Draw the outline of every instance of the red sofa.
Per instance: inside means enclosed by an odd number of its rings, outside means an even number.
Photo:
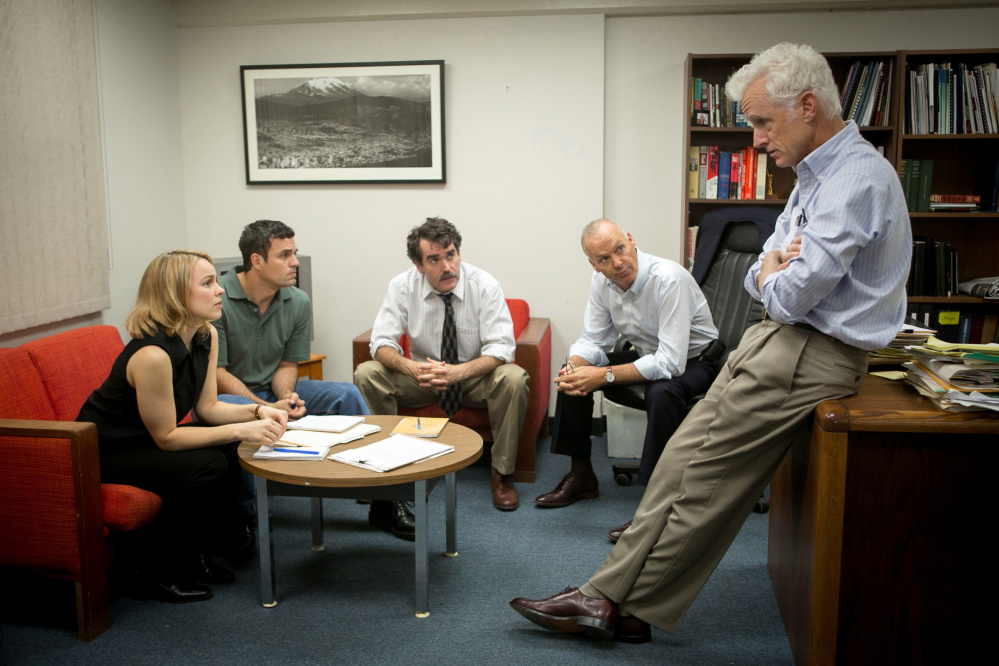
[[[0,572],[27,573],[75,582],[79,639],[91,641],[109,626],[107,576],[110,554],[105,542],[110,529],[131,530],[150,523],[163,502],[153,493],[130,486],[100,483],[97,432],[94,424],[73,422],[84,401],[106,378],[123,344],[116,328],[109,326],[90,326],[38,339],[15,348],[0,348],[0,556]]]
[[[518,451],[514,475],[514,481],[533,483],[536,475],[536,444],[538,437],[547,436],[547,415],[551,389],[551,335],[549,318],[532,318],[526,301],[518,299],[506,299],[513,321],[516,346],[514,363],[524,368],[530,375],[528,408],[518,444]],[[463,407],[453,417],[454,422],[473,429],[486,441],[493,441],[487,410]],[[353,339],[353,369],[371,358],[369,349],[371,329]],[[400,407],[399,412],[404,415],[428,417],[443,417],[447,415],[436,404],[418,409]],[[404,335],[400,340],[404,353],[409,356],[409,338]]]

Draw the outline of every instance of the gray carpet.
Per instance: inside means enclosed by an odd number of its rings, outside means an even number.
[[[611,550],[604,533],[631,517],[642,488],[615,485],[603,438],[594,438],[594,460],[601,483],[601,498],[554,510],[536,509],[532,498],[553,488],[568,466],[566,458],[548,455],[548,440],[538,443],[538,483],[518,485],[522,504],[518,511],[502,513],[492,509],[488,487],[488,455],[458,475],[458,558],[444,557],[443,485],[439,485],[430,499],[430,617],[414,618],[413,546],[367,526],[367,507],[347,500],[324,500],[326,551],[312,552],[306,498],[275,498],[272,502],[279,605],[269,610],[260,606],[257,559],[236,568],[237,583],[215,587],[213,600],[180,606],[134,600],[112,591],[109,630],[89,644],[76,640],[73,592],[71,584],[0,579],[1,664],[337,664],[555,664],[793,664],[792,656],[766,568],[767,516],[753,513],[674,635],[653,630],[653,641],[642,646],[598,641],[547,631],[524,620],[506,605],[514,596],[543,597],[584,582]]]

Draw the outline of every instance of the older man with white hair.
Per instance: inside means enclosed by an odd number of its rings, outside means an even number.
[[[797,173],[798,182],[761,255],[746,275],[745,288],[766,307],[767,318],[747,331],[703,400],[698,403],[668,443],[630,527],[588,583],[542,600],[514,599],[510,605],[529,620],[549,629],[638,642],[650,639],[650,624],[672,633],[737,534],[755,502],[784,458],[795,433],[811,416],[819,402],[852,394],[864,382],[867,366],[866,350],[883,347],[896,335],[905,313],[905,285],[911,252],[911,233],[903,193],[895,169],[860,135],[855,123],[841,120],[838,93],[827,61],[811,47],[783,43],[761,52],[729,79],[727,90],[754,127],[754,145]]]

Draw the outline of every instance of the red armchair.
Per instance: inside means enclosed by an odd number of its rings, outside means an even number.
[[[91,641],[109,626],[106,568],[111,560],[105,541],[110,529],[131,530],[152,522],[163,501],[156,494],[129,486],[100,483],[97,431],[93,424],[73,422],[86,397],[104,381],[123,345],[116,329],[110,326],[91,326],[39,339],[16,348],[0,348],[0,479],[0,569],[74,581],[76,590],[79,639]]]
[[[518,299],[506,299],[513,320],[516,349],[514,362],[526,370],[530,376],[528,408],[518,444],[518,451],[514,475],[514,481],[533,483],[536,475],[536,444],[538,437],[547,436],[547,415],[551,389],[551,335],[549,318],[532,318],[526,301]],[[454,416],[453,421],[476,431],[486,441],[493,441],[487,410],[468,407],[462,407]],[[353,339],[353,368],[371,359],[369,348],[371,329]],[[447,415],[436,405],[416,409],[400,407],[399,412],[404,415],[431,417],[443,417]],[[409,356],[409,338],[404,335],[400,341],[405,354]]]

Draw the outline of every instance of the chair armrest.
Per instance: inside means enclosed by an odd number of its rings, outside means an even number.
[[[368,330],[354,338],[352,342],[353,354],[353,368],[356,372],[357,367],[361,364],[372,359],[369,348],[372,328]]]
[[[104,532],[97,427],[92,423],[76,422],[0,419],[0,437],[22,437],[26,438],[68,440],[73,478],[74,498],[78,541],[80,545],[80,571],[103,570],[106,560],[104,549]],[[38,462],[37,456],[43,453],[51,457],[53,453],[50,446],[32,454],[32,459],[25,459],[25,469],[37,468]],[[12,447],[6,447],[6,454],[12,454]]]
[[[532,425],[535,433],[543,418],[547,417],[547,412],[551,389],[551,341],[550,320],[546,318],[537,318],[531,317],[517,341],[514,362],[525,369],[530,377],[529,387],[531,398],[525,423],[525,429]]]

